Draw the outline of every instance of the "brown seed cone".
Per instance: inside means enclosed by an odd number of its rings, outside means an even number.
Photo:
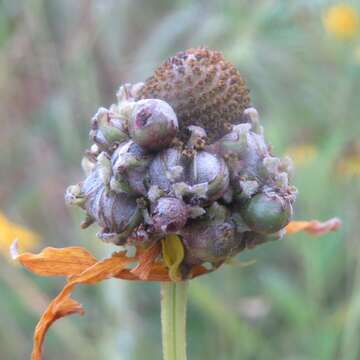
[[[222,53],[204,48],[197,48],[179,52],[157,68],[152,76],[147,79],[139,94],[139,99],[150,98],[156,98],[164,100],[172,106],[178,117],[181,132],[180,137],[183,141],[187,136],[186,128],[190,125],[197,125],[205,128],[210,141],[217,139],[225,133],[224,123],[236,123],[241,122],[241,115],[245,108],[250,107],[250,100],[249,91],[235,66],[224,59]]]

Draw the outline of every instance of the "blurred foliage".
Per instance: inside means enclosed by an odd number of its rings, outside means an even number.
[[[339,39],[323,27],[324,15],[335,2],[322,0],[293,1],[279,0],[199,0],[124,0],[90,1],[0,0],[0,147],[0,208],[14,221],[32,229],[44,239],[39,247],[81,245],[101,256],[109,255],[115,248],[96,239],[94,228],[81,231],[78,226],[82,212],[64,207],[63,192],[67,185],[81,178],[80,159],[88,141],[89,119],[100,105],[109,106],[115,99],[115,93],[120,83],[140,81],[150,75],[155,66],[178,50],[204,45],[223,51],[226,57],[237,65],[250,87],[253,101],[259,111],[275,154],[306,145],[313,149],[311,156],[304,155],[295,173],[294,182],[299,189],[296,213],[298,219],[342,217],[344,225],[340,232],[316,239],[300,234],[286,240],[268,244],[240,255],[239,261],[257,260],[254,265],[242,268],[229,266],[209,276],[193,281],[190,288],[190,305],[188,317],[188,349],[191,359],[284,359],[299,360],[360,359],[360,256],[359,231],[360,197],[359,172],[347,173],[342,165],[347,158],[355,159],[359,169],[359,155],[355,156],[359,145],[360,33],[350,39]],[[61,320],[50,332],[45,351],[48,359],[157,359],[161,357],[158,285],[109,281],[98,286],[81,288],[76,295],[87,311],[86,317]],[[26,360],[31,349],[31,334],[41,311],[60,288],[62,280],[36,278],[0,257],[0,358],[5,360]],[[348,2],[354,11],[360,12],[359,2]]]

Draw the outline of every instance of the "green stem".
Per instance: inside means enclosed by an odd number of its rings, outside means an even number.
[[[161,317],[162,331],[163,353],[163,360],[186,360],[186,317],[187,293],[188,283],[184,281],[185,282],[165,282],[161,283]]]

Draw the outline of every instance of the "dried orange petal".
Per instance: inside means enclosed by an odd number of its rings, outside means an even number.
[[[312,235],[321,235],[325,234],[329,232],[338,230],[341,225],[341,220],[337,218],[332,218],[324,222],[321,222],[316,220],[308,221],[293,221],[288,224],[285,229],[286,234],[293,234],[302,231],[304,231]]]
[[[81,273],[83,271],[97,262],[97,259],[89,252],[85,249],[80,247],[75,247],[59,248],[47,247],[38,254],[26,253],[18,254],[17,247],[17,242],[14,242],[11,249],[13,259],[18,261],[25,267],[32,272],[42,276],[69,276]]]
[[[83,316],[84,311],[81,305],[78,302],[68,297],[61,302],[57,302],[55,298],[50,304],[46,310],[41,317],[36,327],[34,335],[34,345],[31,360],[40,360],[42,357],[42,346],[47,332],[49,328],[54,322],[63,317],[77,313]]]
[[[154,243],[154,244],[138,254],[138,264],[135,268],[130,271],[141,280],[146,280],[148,277],[155,260],[159,255],[161,251],[161,247],[159,242]]]
[[[132,263],[136,259],[127,257],[125,252],[118,252],[113,254],[110,258],[94,263],[94,257],[84,249],[80,248],[55,249],[48,248],[37,255],[28,254],[14,255],[23,265],[33,272],[44,275],[69,275],[67,283],[60,293],[50,304],[39,321],[35,330],[34,339],[34,345],[32,355],[32,360],[41,360],[43,342],[48,329],[54,322],[62,317],[77,313],[83,314],[83,310],[80,304],[70,298],[72,292],[76,285],[81,284],[93,284],[115,276]],[[60,255],[64,255],[65,262],[60,260],[62,260]],[[52,262],[56,270],[51,270]],[[64,268],[69,266],[69,271]],[[74,257],[74,253],[80,256]]]

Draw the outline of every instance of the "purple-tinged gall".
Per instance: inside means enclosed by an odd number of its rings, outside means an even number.
[[[185,181],[184,167],[185,165],[183,156],[181,150],[174,148],[169,148],[157,154],[151,162],[149,166],[149,171],[150,185],[156,186],[164,192],[168,193],[171,192],[172,184]]]
[[[152,212],[152,216],[153,224],[155,231],[159,232],[168,233],[174,233],[182,229],[185,225],[187,221],[188,217],[188,210],[184,202],[178,198],[170,197],[160,197],[154,207]]]
[[[237,252],[241,250],[241,236],[235,232],[235,225],[231,222],[198,221],[185,227],[181,232],[182,239],[186,250],[185,262],[190,265],[199,264],[205,262],[218,263],[225,260],[229,257],[234,256]]]
[[[204,151],[198,151],[187,169],[187,183],[194,187],[194,185],[207,184],[207,189],[206,196],[208,200],[215,200],[221,197],[227,189],[229,185],[229,170],[224,160],[220,156]]]
[[[108,192],[100,176],[98,168],[85,179],[85,180],[80,186],[80,192],[83,199],[82,207],[87,211],[89,218],[95,220],[103,229],[101,233],[103,240],[108,235],[108,241],[119,243],[127,237],[142,221],[141,213],[135,198],[123,193]]]
[[[142,147],[150,151],[155,151],[169,146],[177,134],[178,128],[178,121],[175,113],[171,106],[164,101],[157,99],[147,99],[136,102],[130,116],[128,125],[129,127],[129,133],[134,142],[135,142]]]

